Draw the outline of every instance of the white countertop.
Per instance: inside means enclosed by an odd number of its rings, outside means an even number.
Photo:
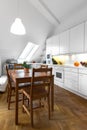
[[[85,67],[81,65],[80,65],[77,67],[72,64],[65,64],[61,65],[57,64],[46,64],[49,66],[58,67],[62,67],[67,68],[65,67],[72,68],[83,69],[87,69],[87,67]],[[44,64],[42,63],[31,63],[34,64]]]
[[[67,67],[72,68],[83,69],[87,69],[87,67],[81,66],[82,65],[76,66],[75,66],[72,64],[66,64],[62,65],[54,64],[48,64],[49,66],[60,67],[65,67],[63,68]]]

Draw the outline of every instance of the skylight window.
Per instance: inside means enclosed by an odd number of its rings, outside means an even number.
[[[38,49],[39,45],[37,45],[33,43],[29,42],[26,46],[21,54],[18,59],[18,62],[29,61],[30,61],[31,58],[37,49]]]
[[[38,48],[38,45],[35,45],[32,49],[28,56],[27,55],[26,60],[30,61],[28,60],[30,60],[32,56]]]

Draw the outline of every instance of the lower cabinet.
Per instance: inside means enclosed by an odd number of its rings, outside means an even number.
[[[53,68],[54,82],[55,85],[62,87],[65,89],[74,93],[77,95],[78,95],[86,99],[87,99],[87,68],[83,69],[85,68],[67,67],[62,67],[62,68],[58,66],[50,65],[48,65],[48,67],[52,67]],[[58,75],[60,78],[61,73],[62,75],[61,79],[62,80],[58,79]]]
[[[85,74],[79,74],[79,91],[82,95],[87,96],[87,75]]]
[[[64,68],[64,88],[82,97],[86,99],[87,99],[87,69],[75,68]]]
[[[79,81],[78,76],[78,69],[74,68],[76,69],[72,68],[65,68],[64,71],[64,88],[67,89],[74,91],[78,92],[77,91],[79,90],[79,85],[78,87],[79,82],[78,79]]]

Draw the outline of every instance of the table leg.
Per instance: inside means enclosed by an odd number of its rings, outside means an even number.
[[[16,91],[15,89],[16,93],[16,95],[15,98],[16,96],[15,103],[15,123],[17,126],[18,122],[18,82],[16,80]]]

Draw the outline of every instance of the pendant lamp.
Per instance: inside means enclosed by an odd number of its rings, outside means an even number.
[[[19,35],[25,35],[26,33],[26,31],[21,19],[18,17],[18,19],[17,17],[11,26],[10,31],[12,34]]]

